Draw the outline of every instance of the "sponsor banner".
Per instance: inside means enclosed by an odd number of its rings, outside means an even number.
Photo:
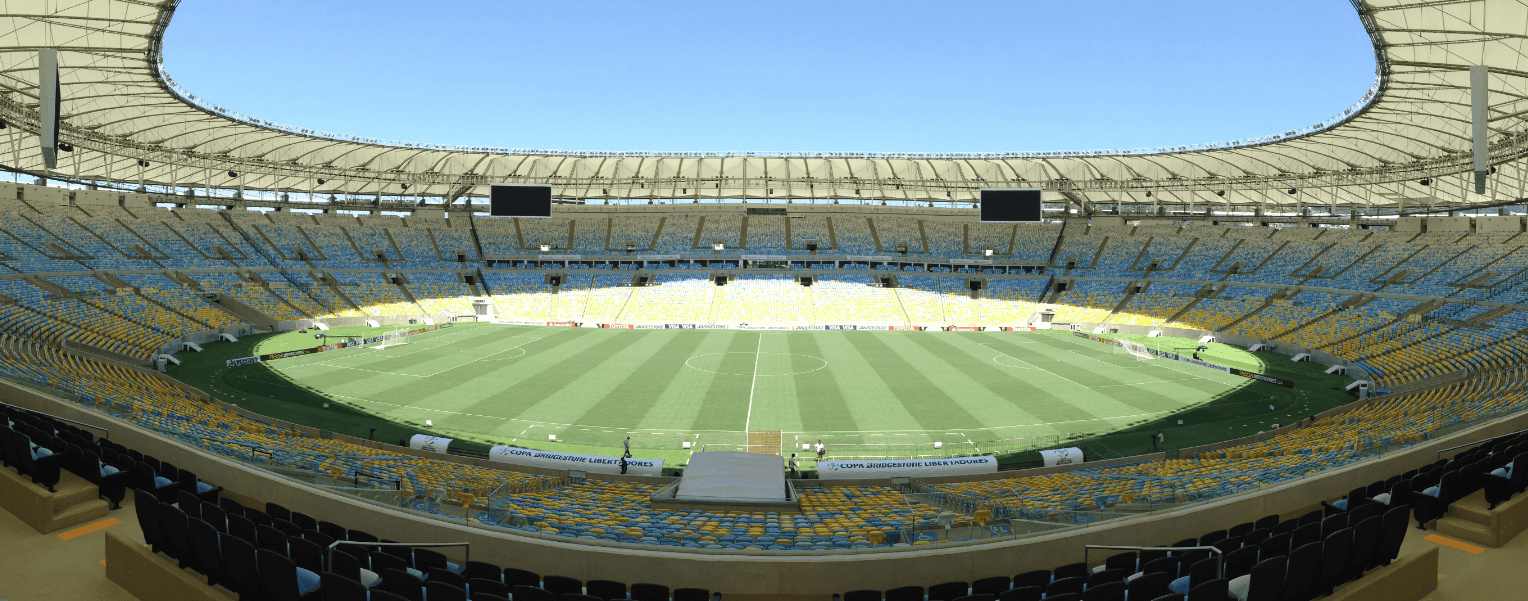
[[[664,327],[668,329],[697,329],[697,324],[664,324],[663,328]]]
[[[421,434],[417,434],[412,436],[409,442],[409,448],[422,451],[446,454],[449,446],[454,439],[437,437]]]
[[[261,362],[261,357],[257,356],[249,356],[251,357],[246,357],[228,360],[226,363],[226,367],[233,367]]]
[[[928,477],[985,474],[997,473],[998,469],[997,459],[989,456],[939,459],[911,460],[845,461],[826,461],[817,463],[818,476],[821,480],[880,478],[903,476]]]
[[[736,328],[740,330],[761,331],[789,331],[793,329],[793,326],[778,325],[774,326],[767,326],[743,324],[739,324]]]
[[[974,326],[949,326],[943,329],[946,331],[967,331],[971,332],[984,331],[984,327]]]
[[[634,326],[631,324],[599,324],[599,328],[610,329],[634,329]]]
[[[726,325],[722,325],[697,324],[699,325],[695,325],[694,329],[728,329]]]
[[[813,326],[794,326],[793,329],[799,331],[820,330],[824,328]]]
[[[783,255],[746,255],[741,255],[742,260],[771,261],[784,261],[788,260],[788,257]]]
[[[620,457],[572,454],[504,446],[493,446],[488,453],[490,461],[561,470],[576,470],[607,474],[620,474]],[[652,459],[627,458],[627,475],[650,476],[662,476],[663,459]]]
[[[1266,382],[1288,388],[1293,388],[1294,384],[1289,381],[1249,371],[1232,368],[1229,373],[1247,378]]]
[[[262,355],[262,360],[267,361],[306,355],[320,351],[316,348],[314,349],[305,349]]]
[[[518,320],[492,319],[488,322],[490,323],[498,325],[525,325],[540,326],[545,325],[546,322],[542,321]]]
[[[652,324],[639,324],[632,326],[632,329],[666,329],[666,325]]]
[[[927,328],[924,326],[887,326],[886,329],[894,331],[923,331]]]
[[[852,325],[825,325],[822,329],[829,330],[847,330],[868,329],[872,329],[874,328]]]
[[[866,330],[883,331],[897,329],[897,328],[893,326],[877,325],[873,326],[869,325],[860,325],[851,327],[854,329],[861,330]]]
[[[1081,464],[1085,461],[1083,453],[1080,448],[1074,447],[1039,451],[1044,462],[1044,467],[1064,466]]]
[[[577,327],[580,325],[576,322],[566,321],[568,322],[545,322],[544,325],[548,327]]]

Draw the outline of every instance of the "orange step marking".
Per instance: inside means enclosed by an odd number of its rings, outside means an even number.
[[[1472,545],[1438,535],[1428,535],[1424,539],[1437,544],[1453,548],[1474,554],[1480,554],[1484,552],[1484,548]]]
[[[109,518],[104,520],[61,533],[58,535],[61,540],[69,540],[113,526],[122,523],[117,518]]]

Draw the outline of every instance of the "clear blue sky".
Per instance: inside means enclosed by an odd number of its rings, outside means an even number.
[[[989,152],[1121,148],[1222,141],[1277,133],[1330,118],[1361,97],[1374,78],[1373,50],[1349,2],[1342,0],[1220,1],[898,1],[655,2],[566,0],[557,2],[344,0],[187,0],[178,8],[165,43],[165,66],[182,86],[223,106],[265,119],[341,133],[422,142],[568,150]]]

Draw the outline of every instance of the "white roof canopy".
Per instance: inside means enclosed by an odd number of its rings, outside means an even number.
[[[1342,116],[1254,140],[1159,149],[1072,152],[974,153],[705,153],[579,152],[476,148],[383,141],[286,126],[239,114],[179,88],[161,67],[161,43],[178,1],[92,0],[65,3],[36,0],[6,0],[0,20],[0,115],[10,127],[0,132],[0,163],[36,173],[44,171],[37,141],[37,49],[59,48],[62,89],[63,140],[76,149],[62,155],[55,177],[183,186],[370,195],[481,196],[493,182],[550,183],[560,198],[727,198],[973,201],[980,188],[1037,187],[1080,204],[1172,202],[1393,207],[1401,200],[1441,207],[1498,203],[1522,198],[1528,84],[1528,0],[1353,0],[1357,13],[1373,41],[1378,70],[1375,88]],[[1474,195],[1470,174],[1469,66],[1491,68],[1491,162],[1498,167],[1486,195]]]

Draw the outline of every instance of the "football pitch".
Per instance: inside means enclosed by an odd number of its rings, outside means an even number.
[[[1317,363],[1290,363],[1287,357],[1212,343],[1204,359],[1297,382],[1293,390],[1167,359],[1139,360],[1122,350],[1061,332],[975,332],[632,330],[458,324],[385,349],[351,348],[230,368],[222,366],[226,358],[314,347],[313,334],[283,333],[209,345],[207,353],[187,354],[171,375],[257,413],[363,438],[375,427],[378,441],[394,442],[417,432],[449,437],[470,449],[502,444],[584,453],[615,454],[628,436],[635,454],[683,464],[690,449],[743,450],[751,444],[783,444],[787,452],[821,439],[838,459],[996,453],[1011,462],[1034,459],[1034,449],[1081,445],[1092,458],[1150,452],[1149,435],[1162,430],[1171,449],[1241,437],[1351,401],[1340,389],[1349,379],[1325,375]],[[1165,350],[1198,346],[1191,339],[1137,339]],[[332,330],[329,334],[378,335],[374,327]]]

